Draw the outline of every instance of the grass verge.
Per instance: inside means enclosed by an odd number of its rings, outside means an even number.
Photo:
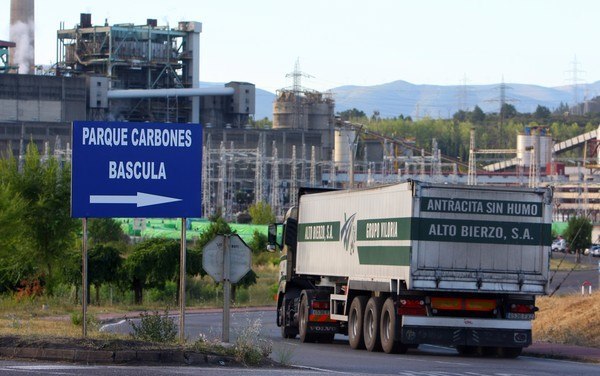
[[[533,334],[536,341],[593,347],[600,348],[600,291],[590,295],[569,295],[537,298],[536,304],[540,309],[533,323]]]

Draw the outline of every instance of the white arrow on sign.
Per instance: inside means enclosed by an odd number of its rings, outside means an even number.
[[[90,204],[136,204],[137,207],[142,207],[180,201],[181,199],[145,193],[141,192],[137,192],[137,194],[129,196],[125,195],[90,195]]]

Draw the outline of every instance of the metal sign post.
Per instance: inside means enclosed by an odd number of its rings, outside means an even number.
[[[229,343],[230,315],[231,285],[230,276],[230,253],[229,249],[230,237],[231,236],[227,235],[224,237],[223,248],[223,257],[224,261],[223,266],[223,290],[224,288],[223,299],[224,299],[223,304],[222,337],[222,342]]]
[[[186,296],[186,247],[187,243],[186,238],[186,219],[181,217],[181,235],[180,258],[180,296],[179,298],[180,302],[179,335],[179,339],[180,343],[185,343],[185,318]]]
[[[87,315],[88,277],[88,263],[87,240],[87,218],[82,218],[82,229],[83,233],[82,238],[82,336],[85,338],[87,335]]]
[[[230,316],[231,283],[236,283],[251,270],[251,253],[250,249],[237,234],[229,234],[227,235],[218,235],[206,244],[203,249],[203,267],[207,273],[217,282],[223,282],[223,300],[224,298],[222,329],[222,342],[229,342]]]
[[[87,218],[117,217],[134,218],[182,218],[180,274],[180,341],[185,339],[186,217],[201,217],[202,177],[202,127],[198,124],[75,121],[72,126],[71,217],[83,219],[82,290],[82,314],[83,338],[87,335],[88,258],[87,251]]]

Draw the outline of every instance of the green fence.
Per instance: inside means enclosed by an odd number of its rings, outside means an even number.
[[[127,218],[117,219],[120,223],[124,233],[130,236],[138,236],[146,238],[157,238],[155,237],[174,239],[179,239],[181,235],[181,219],[145,219],[145,228],[142,230],[134,230],[134,219]],[[256,231],[266,236],[267,234],[267,225],[236,224],[229,224],[232,230],[236,232],[245,242],[249,242]],[[187,225],[186,238],[189,241],[199,237],[208,227],[211,223],[206,219],[187,219]]]

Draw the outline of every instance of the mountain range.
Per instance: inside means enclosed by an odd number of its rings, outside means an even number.
[[[570,105],[574,103],[575,94],[574,87],[570,85],[554,87],[545,87],[536,85],[512,83],[485,85],[457,85],[453,86],[431,85],[418,85],[400,80],[379,85],[369,86],[340,86],[329,90],[334,96],[336,113],[353,108],[363,111],[370,117],[377,110],[382,118],[389,118],[401,115],[418,119],[426,116],[434,118],[449,118],[460,109],[472,110],[476,104],[485,112],[498,112],[503,91],[506,103],[512,104],[518,112],[527,113],[534,112],[539,104],[552,110],[558,108],[561,102]],[[275,94],[256,87],[256,119],[271,118]],[[576,86],[580,103],[600,95],[600,80],[590,84]]]

